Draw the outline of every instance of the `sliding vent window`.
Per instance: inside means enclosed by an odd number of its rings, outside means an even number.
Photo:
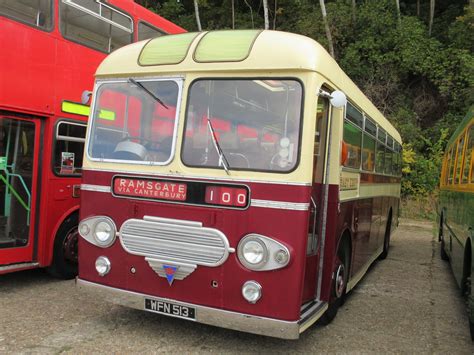
[[[80,175],[82,172],[82,166],[84,146],[86,131],[86,124],[71,122],[66,122],[59,122],[56,128],[56,143],[54,151],[54,157],[53,161],[54,173],[58,175]]]
[[[90,0],[62,0],[60,8],[60,28],[64,37],[97,50],[108,53],[132,42],[133,28],[132,19],[128,16],[103,3]]]

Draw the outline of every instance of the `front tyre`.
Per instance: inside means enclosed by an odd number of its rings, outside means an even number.
[[[344,302],[347,288],[347,283],[349,274],[350,256],[349,248],[344,239],[339,246],[336,258],[336,263],[332,283],[331,298],[328,309],[326,311],[320,319],[320,324],[325,325],[329,324],[336,316],[339,308]]]
[[[65,279],[71,279],[77,276],[78,268],[78,214],[76,213],[67,218],[61,225],[55,237],[53,253],[53,260],[51,265],[48,269],[48,272],[55,277]]]

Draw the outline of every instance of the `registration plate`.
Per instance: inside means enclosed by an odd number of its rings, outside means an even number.
[[[172,316],[182,318],[188,319],[195,320],[195,308],[168,302],[145,298],[145,310],[153,312]]]

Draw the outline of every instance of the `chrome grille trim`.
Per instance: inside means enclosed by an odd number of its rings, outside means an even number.
[[[229,244],[228,240],[222,232],[213,228],[202,227],[202,224],[198,222],[168,219],[163,218],[146,216],[144,219],[130,219],[124,222],[118,234],[123,248],[130,254],[138,255],[157,260],[167,260],[174,263],[183,264],[199,265],[211,267],[215,267],[220,265],[225,262],[231,252],[235,251]]]

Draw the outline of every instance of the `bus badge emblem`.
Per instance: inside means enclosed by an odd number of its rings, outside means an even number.
[[[174,280],[175,274],[179,267],[177,266],[167,265],[163,265],[163,268],[165,272],[166,278],[170,286],[171,286]]]

